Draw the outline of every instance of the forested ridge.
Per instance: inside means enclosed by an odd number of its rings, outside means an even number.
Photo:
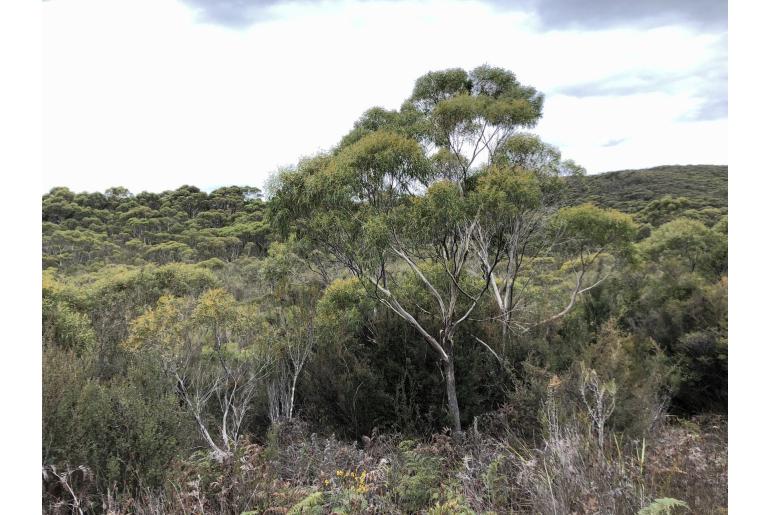
[[[373,108],[364,113],[337,146],[276,173],[265,188],[232,185],[206,192],[189,185],[170,191],[133,193],[122,187],[79,194],[61,186],[43,195],[43,509],[52,513],[498,513],[660,513],[686,504],[697,514],[726,511],[727,319],[727,166],[669,166],[592,175],[529,132],[542,114],[543,96],[506,70],[483,66],[469,72],[457,69],[425,74],[399,110]]]
[[[574,203],[593,202],[604,207],[612,207],[628,213],[637,213],[653,206],[665,198],[686,199],[687,206],[682,210],[690,208],[703,211],[706,216],[718,216],[711,213],[710,209],[720,210],[722,214],[726,214],[728,194],[728,173],[727,166],[708,165],[676,165],[674,166],[659,166],[647,169],[616,171],[582,177],[578,180],[572,180],[570,186],[570,198]],[[644,222],[652,221],[642,216],[639,221]]]
[[[248,186],[222,187],[207,193],[194,186],[186,185],[172,191],[134,194],[122,187],[111,188],[104,192],[87,192],[75,193],[64,187],[53,189],[43,196],[43,266],[70,269],[82,265],[86,268],[108,263],[132,264],[182,262],[197,262],[213,259],[232,261],[242,257],[264,256],[271,240],[270,227],[263,219],[266,205],[260,188]],[[647,169],[621,171],[570,178],[565,195],[567,203],[577,205],[588,202],[634,215],[635,220],[646,230],[677,218],[690,218],[712,226],[727,214],[727,166],[690,165],[686,166],[663,166]]]

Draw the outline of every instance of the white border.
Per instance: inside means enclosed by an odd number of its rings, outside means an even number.
[[[0,298],[3,304],[0,370],[0,391],[2,395],[0,424],[3,446],[3,465],[0,470],[3,511],[9,513],[35,513],[41,505],[41,299],[41,258],[40,199],[41,165],[41,1],[12,0],[0,2],[0,129],[0,172],[4,185],[2,196],[3,243],[0,252],[4,271]]]

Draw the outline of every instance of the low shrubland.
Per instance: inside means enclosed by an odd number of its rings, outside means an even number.
[[[276,423],[259,443],[246,437],[231,458],[221,463],[204,450],[173,461],[160,488],[139,487],[131,495],[114,485],[100,492],[87,467],[44,470],[45,504],[50,513],[68,513],[74,509],[115,514],[200,513],[421,513],[432,514],[481,513],[618,514],[655,513],[726,513],[727,491],[726,421],[720,417],[700,417],[688,420],[659,416],[645,418],[647,423],[623,429],[614,425],[613,416],[618,408],[631,409],[629,402],[621,399],[617,385],[603,379],[595,370],[577,367],[569,377],[551,376],[545,388],[532,438],[522,438],[515,406],[509,405],[476,419],[474,425],[461,435],[441,433],[418,439],[395,433],[381,434],[377,430],[355,442],[314,433],[307,423],[297,420]]]

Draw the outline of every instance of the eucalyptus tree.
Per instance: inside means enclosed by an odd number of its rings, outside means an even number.
[[[304,368],[311,360],[317,340],[315,328],[315,305],[322,286],[318,281],[323,277],[315,275],[316,270],[306,261],[293,252],[297,248],[294,241],[284,242],[273,242],[268,249],[268,254],[260,263],[259,275],[271,298],[272,309],[267,312],[269,324],[268,333],[272,351],[276,358],[272,376],[267,388],[269,418],[273,423],[292,419],[295,413],[297,385]]]
[[[256,340],[254,333],[261,329],[254,313],[245,306],[238,306],[231,294],[221,289],[210,289],[198,298],[162,296],[155,306],[134,320],[125,345],[130,349],[155,352],[164,370],[175,382],[177,391],[194,421],[213,458],[221,462],[230,459],[240,443],[244,422],[263,381],[268,375],[273,362],[272,356],[261,342]]]
[[[540,208],[554,193],[557,172],[527,169],[506,161],[505,152],[519,129],[533,126],[541,116],[543,97],[533,88],[521,85],[512,72],[483,65],[469,73],[459,69],[428,73],[417,81],[412,95],[398,112],[377,108],[367,111],[334,151],[301,161],[296,168],[282,172],[280,183],[271,200],[270,213],[274,223],[286,232],[295,231],[335,257],[365,286],[369,294],[415,329],[436,353],[442,364],[449,412],[454,432],[462,429],[457,398],[454,355],[458,330],[483,302],[488,290],[497,288],[494,274],[501,262],[511,259],[510,249],[518,234],[530,231],[531,239],[553,230],[553,224],[545,222],[552,213],[546,209],[528,229],[521,229],[517,216]],[[429,297],[430,306],[415,303],[414,287]],[[520,260],[527,250],[517,246],[513,257]]]
[[[299,307],[291,306],[295,309],[278,309],[276,315],[277,320],[272,334],[276,348],[272,350],[277,356],[276,364],[272,378],[267,387],[268,403],[268,414],[272,423],[292,419],[295,411],[297,384],[301,374],[310,357],[316,342],[313,313],[304,311]]]

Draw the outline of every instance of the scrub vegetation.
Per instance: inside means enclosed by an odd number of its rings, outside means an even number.
[[[527,513],[576,514],[727,513],[727,167],[675,166],[592,175],[529,132],[541,117],[544,97],[506,69],[483,67],[430,72],[417,80],[412,94],[398,110],[369,108],[335,147],[276,172],[264,187],[228,186],[205,192],[191,185],[159,193],[133,193],[122,187],[79,193],[56,187],[42,198],[43,242],[43,511],[49,513],[426,513]]]

